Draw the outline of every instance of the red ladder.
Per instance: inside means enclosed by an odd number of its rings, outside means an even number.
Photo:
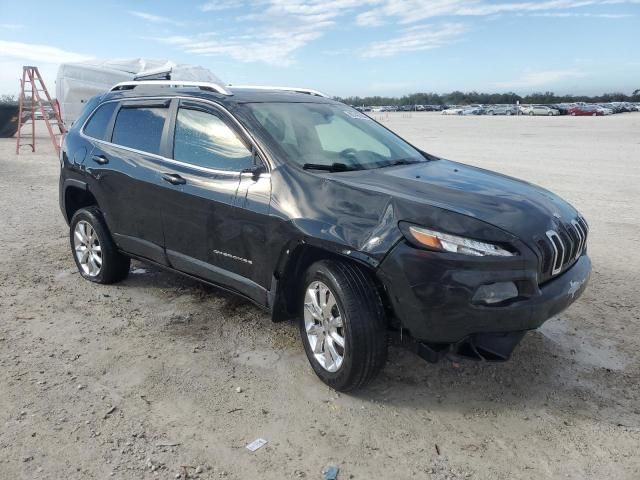
[[[61,119],[59,105],[57,101],[52,100],[45,85],[37,67],[33,66],[24,66],[22,78],[20,82],[21,87],[21,91],[19,99],[19,122],[17,134],[16,151],[18,155],[22,146],[31,146],[32,152],[35,152],[35,143],[36,139],[35,130],[36,113],[39,112],[45,123],[57,155],[59,156],[60,152],[61,138],[66,131]],[[23,126],[31,122],[31,143],[21,144],[21,130]],[[54,133],[54,129],[51,125],[55,125],[60,133]],[[26,94],[30,90],[31,96],[27,98]],[[49,117],[54,116],[54,121]],[[44,92],[44,98],[40,96]]]

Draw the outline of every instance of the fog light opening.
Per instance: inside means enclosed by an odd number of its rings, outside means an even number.
[[[493,305],[518,296],[518,288],[514,282],[500,282],[496,283],[490,284],[480,286],[476,291],[472,299],[473,303],[484,303],[488,305]]]

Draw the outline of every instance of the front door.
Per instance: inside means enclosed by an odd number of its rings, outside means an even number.
[[[266,289],[254,280],[255,260],[244,247],[251,232],[247,229],[246,216],[243,208],[246,204],[246,170],[255,166],[256,158],[253,147],[230,117],[212,105],[197,101],[181,100],[175,114],[172,141],[173,162],[167,163],[164,174],[180,180],[175,184],[168,185],[164,203],[163,220],[166,252],[170,263],[174,268],[197,276],[241,293],[260,303],[265,303]],[[252,242],[261,242],[257,237]]]

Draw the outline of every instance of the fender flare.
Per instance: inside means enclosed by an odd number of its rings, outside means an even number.
[[[66,192],[68,188],[72,187],[80,189],[84,191],[88,191],[88,185],[86,182],[79,180],[71,178],[66,178],[63,183],[63,192]]]
[[[71,187],[72,188],[77,189],[83,192],[87,192],[91,193],[87,183],[81,180],[76,179],[72,178],[65,178],[62,180],[61,187],[59,190],[59,206],[65,220],[68,225],[71,219],[67,217],[67,193]]]
[[[290,288],[290,279],[285,278],[287,273],[292,274],[291,267],[296,269],[303,253],[298,253],[302,250],[310,248],[319,252],[324,252],[328,256],[343,258],[358,264],[372,272],[376,270],[379,265],[379,261],[363,252],[354,250],[334,243],[315,239],[300,238],[296,240],[290,240],[282,249],[272,276],[271,286],[267,294],[267,306],[271,311],[272,321],[277,322],[293,318],[287,293]]]

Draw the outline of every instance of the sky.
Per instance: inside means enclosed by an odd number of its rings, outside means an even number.
[[[640,87],[640,0],[505,0],[279,0],[83,1],[33,1],[0,0],[0,94],[17,94],[22,64],[38,65],[52,91],[59,63],[118,58],[155,58],[205,66],[226,82],[237,84],[281,85],[314,88],[336,96],[400,95],[418,91],[443,93],[455,90],[492,92],[513,91],[520,94],[542,91],[592,95],[616,90],[629,94]]]

